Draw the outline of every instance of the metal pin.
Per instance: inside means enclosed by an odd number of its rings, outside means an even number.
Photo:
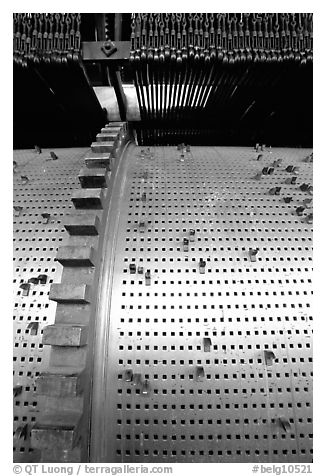
[[[18,165],[16,161],[13,161],[13,173],[16,173],[16,169]]]
[[[141,221],[139,224],[139,229],[140,233],[144,233],[145,229],[145,222]]]
[[[183,238],[183,250],[184,252],[188,252],[189,250],[189,240],[187,238]]]
[[[309,206],[312,202],[312,198],[307,198],[303,200],[303,204],[308,208],[308,204]]]
[[[278,159],[274,161],[272,165],[274,166],[272,167],[279,167],[281,165],[282,161],[282,159]]]
[[[146,202],[146,194],[147,193],[143,192],[141,198],[142,202]]]
[[[263,158],[263,154],[258,154],[257,159],[257,161],[259,161]]]
[[[294,176],[290,178],[287,178],[285,181],[286,184],[295,184],[297,179],[298,178]]]
[[[291,429],[291,425],[288,419],[282,416],[280,416],[278,422],[279,420],[279,424],[281,427],[285,432],[289,432]]]
[[[205,372],[203,367],[201,366],[197,366],[196,369],[196,381],[202,381],[205,376]]]
[[[40,274],[38,277],[39,283],[43,285],[47,283],[47,275],[45,274]]]
[[[150,391],[150,386],[148,380],[145,380],[142,384],[141,394],[142,393],[144,395],[149,395]]]
[[[206,263],[201,257],[199,263],[199,268],[200,274],[204,274],[205,272]]]
[[[37,145],[35,145],[34,148],[36,153],[41,154],[42,152],[41,148]]]
[[[126,371],[125,369],[124,376],[124,380],[127,382],[132,382],[133,380],[133,371],[131,369],[127,369]]]
[[[211,338],[207,337],[204,337],[203,341],[204,347],[204,352],[210,352],[210,348],[212,344]]]
[[[252,262],[256,262],[256,257],[259,251],[259,248],[254,249],[250,248],[249,249],[249,255],[250,259]]]
[[[259,148],[259,143],[256,143],[255,147],[254,147],[256,152],[258,152]]]
[[[311,154],[307,156],[304,160],[304,161],[308,163],[312,163],[313,161],[313,153],[311,153]]]
[[[28,296],[29,294],[30,288],[30,284],[28,283],[22,283],[20,286],[20,287],[23,291],[23,296]]]
[[[32,322],[28,324],[27,329],[28,330],[30,330],[30,335],[37,335],[39,327],[39,323],[37,322]]]
[[[256,174],[253,178],[257,180],[260,180],[262,177],[262,173],[260,172]]]
[[[285,170],[290,173],[295,173],[296,175],[299,171],[299,167],[291,165],[290,165],[288,166],[287,166]]]
[[[269,190],[269,194],[274,195],[280,195],[281,187],[275,187]]]
[[[188,152],[189,154],[190,150],[190,145],[187,145],[186,148],[186,152]]]
[[[147,270],[145,274],[145,285],[147,286],[151,284],[151,279],[150,270]]]
[[[313,213],[310,213],[308,216],[307,214],[306,221],[308,224],[312,224],[313,222]]]
[[[43,219],[43,224],[48,224],[50,220],[51,215],[48,213],[42,213],[41,215]]]
[[[39,283],[39,281],[37,277],[32,277],[28,279],[28,283],[33,284],[34,284],[34,285]]]
[[[13,388],[13,396],[14,398],[18,396],[22,393],[22,389],[23,389],[22,385],[15,385]]]
[[[296,209],[296,213],[298,216],[302,216],[305,209],[305,207],[301,206]]]
[[[130,274],[135,274],[136,272],[136,265],[133,263],[132,262],[129,266]]]
[[[139,373],[135,373],[134,375],[133,373],[132,379],[132,383],[134,386],[142,384],[142,375]]]
[[[18,426],[14,434],[14,438],[17,439],[22,439],[26,440],[28,432],[28,425],[26,424],[24,425],[22,425]]]
[[[266,365],[269,366],[273,364],[273,360],[276,358],[274,352],[269,350],[264,350],[264,357]]]
[[[20,216],[20,214],[23,209],[23,207],[19,206],[14,206],[13,209],[14,207],[15,215],[16,217]]]
[[[21,176],[21,179],[24,185],[25,184],[29,181],[29,179],[26,175],[22,175],[24,176]]]
[[[261,151],[264,151],[264,149],[266,145],[264,144],[262,144],[261,147]]]
[[[302,183],[304,184],[301,184],[299,188],[300,188],[301,191],[307,191],[309,189],[310,185],[311,184]]]
[[[294,199],[291,197],[284,197],[284,198],[285,203],[289,203]]]
[[[54,160],[58,160],[58,156],[52,151],[50,153],[51,158]]]
[[[139,273],[137,274],[143,274],[144,270],[145,269],[141,266],[138,266],[137,272]]]
[[[274,168],[272,167],[264,167],[262,170],[262,174],[265,175],[270,175],[274,173]]]
[[[190,238],[190,242],[194,242],[195,240],[195,231],[194,229],[190,229],[189,232]]]

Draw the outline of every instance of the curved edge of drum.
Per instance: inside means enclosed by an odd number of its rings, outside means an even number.
[[[124,153],[130,142],[126,123],[111,123],[101,130],[91,148],[91,153],[85,157],[85,165],[78,174],[81,188],[73,191],[71,197],[75,210],[65,217],[64,225],[69,236],[66,245],[59,247],[56,258],[63,267],[61,283],[51,284],[49,299],[57,303],[56,315],[54,324],[44,328],[42,344],[51,346],[49,367],[37,377],[36,389],[40,411],[31,433],[32,447],[41,451],[41,462],[49,463],[54,462],[85,462],[89,460],[89,438],[93,365],[93,359],[99,353],[94,349],[95,333],[98,298],[98,285],[103,277],[103,251],[106,244],[109,212],[114,206],[112,200]]]
[[[110,312],[112,288],[112,281],[114,273],[115,250],[118,237],[118,229],[121,210],[120,202],[125,184],[127,167],[127,149],[130,145],[130,143],[125,147],[121,157],[112,189],[111,199],[108,205],[106,225],[102,236],[103,240],[102,255],[102,259],[99,268],[99,274],[95,315],[96,315],[95,326],[93,365],[90,425],[90,461],[98,463],[102,461],[103,455],[106,454],[103,445],[105,439],[101,436],[107,433],[106,423],[107,419],[103,418],[105,395],[103,395],[103,382],[107,381],[106,375],[109,363],[107,354],[110,322]]]

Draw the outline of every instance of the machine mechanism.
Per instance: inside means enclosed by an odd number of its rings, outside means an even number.
[[[14,460],[18,462],[168,463],[197,462],[245,462],[308,463],[312,461],[312,225],[313,221],[312,146],[312,13],[149,14],[18,14],[14,14],[14,308]],[[29,113],[29,121],[21,121],[23,111]]]

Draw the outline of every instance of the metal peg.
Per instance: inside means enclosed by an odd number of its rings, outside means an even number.
[[[29,180],[28,176],[24,175],[20,177],[22,178],[21,179],[23,184],[27,184]]]
[[[264,357],[266,365],[268,366],[272,365],[275,358],[276,358],[274,352],[269,350],[264,350]]]
[[[291,428],[291,425],[289,420],[283,416],[281,416],[278,421],[281,428],[286,432],[290,432]]]
[[[52,151],[50,153],[51,158],[54,160],[58,160],[58,156]]]
[[[26,424],[18,426],[14,433],[14,438],[17,439],[22,439],[26,440],[28,433],[28,426],[29,425]]]
[[[212,344],[211,338],[207,337],[204,337],[203,341],[204,347],[204,352],[210,352],[210,348]]]
[[[257,161],[259,161],[263,158],[263,154],[258,154],[257,159]]]
[[[43,224],[48,224],[51,216],[49,213],[42,213],[41,215],[43,219]]]
[[[294,177],[287,178],[285,181],[286,184],[295,184],[297,179],[297,177],[296,176],[292,176]]]
[[[307,156],[304,160],[304,161],[308,163],[312,163],[313,161],[313,153],[311,153],[311,154]]]
[[[203,380],[205,376],[205,372],[203,367],[202,366],[198,366],[196,367],[196,371],[195,378],[196,376],[196,381],[201,381]]]
[[[28,324],[27,329],[28,330],[30,330],[30,335],[35,335],[33,336],[37,335],[39,327],[39,323],[37,322],[32,322]]]
[[[274,166],[272,167],[279,167],[281,165],[282,161],[282,159],[278,159],[274,161],[272,165]]]
[[[285,203],[290,203],[293,199],[294,198],[287,196],[289,197],[285,197],[283,198]]]
[[[259,248],[255,248],[255,249],[250,248],[249,251],[249,255],[250,259],[252,262],[256,262],[256,257],[259,251]]]
[[[273,188],[269,190],[269,194],[272,195],[280,195],[281,189],[281,187],[273,187]]]
[[[19,206],[14,206],[13,209],[14,207],[14,212],[16,213],[14,213],[16,217],[20,216],[21,212],[23,209],[23,207]]]
[[[274,173],[274,168],[272,167],[264,167],[262,170],[262,174],[265,175],[270,175]]]
[[[135,373],[134,375],[133,373],[132,380],[132,384],[135,386],[142,384],[142,375],[139,373]]]
[[[127,382],[132,382],[133,380],[133,371],[131,369],[127,369],[126,371],[125,369],[124,376],[124,380]]]
[[[310,213],[310,214],[306,216],[306,221],[308,224],[312,224],[313,222],[313,213]]]
[[[147,199],[146,195],[145,191],[144,193],[143,191],[141,198],[141,200],[143,203],[146,202],[146,197]]]
[[[200,274],[204,274],[205,272],[206,263],[201,257],[199,263],[199,268]]]
[[[310,204],[311,206],[312,201],[312,198],[305,198],[303,201],[304,207],[305,205],[308,209]]]
[[[140,233],[144,233],[145,229],[145,222],[141,221],[140,223],[139,221],[139,231]]]
[[[285,170],[290,173],[293,173],[297,174],[299,171],[299,167],[297,166],[290,165],[288,166],[287,166]]]
[[[130,274],[136,274],[136,265],[133,263],[132,262],[129,266]]]
[[[188,252],[189,250],[189,240],[187,238],[183,238],[183,250],[184,252]]]
[[[189,231],[190,239],[189,237],[190,241],[190,242],[194,242],[195,240],[195,231],[194,229],[190,229]]]
[[[150,270],[147,270],[145,274],[145,285],[148,286],[151,284],[151,279]]]
[[[142,395],[148,396],[150,392],[150,385],[148,381],[149,380],[144,380],[144,383],[143,381],[141,391]]]
[[[138,266],[137,272],[139,273],[137,274],[143,274],[144,272],[144,268],[142,266]]]
[[[13,397],[15,398],[21,394],[23,389],[22,385],[15,385],[13,388]]]
[[[42,152],[41,148],[37,145],[35,145],[34,148],[35,152],[39,154],[43,153]]]
[[[20,287],[23,291],[22,295],[24,296],[28,296],[29,294],[30,288],[30,284],[28,283],[22,283],[21,285],[20,283]]]
[[[43,285],[47,283],[47,278],[48,278],[46,274],[40,274],[38,277],[39,283]]]
[[[257,180],[260,180],[262,177],[262,173],[260,172],[258,172],[253,178]]]
[[[296,209],[296,213],[298,216],[302,216],[304,211],[305,211],[305,207],[301,206],[300,206]]]
[[[310,186],[310,184],[304,183],[299,186],[299,187],[301,191],[308,191],[308,190]]]

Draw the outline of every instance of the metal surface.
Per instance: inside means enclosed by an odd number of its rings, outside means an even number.
[[[56,161],[51,158],[50,150],[44,150],[39,155],[33,150],[14,150],[13,158],[17,163],[14,175],[14,192],[13,203],[14,207],[22,207],[21,211],[14,208],[13,231],[14,255],[13,289],[14,295],[13,330],[14,334],[13,369],[13,385],[22,387],[21,393],[14,397],[14,462],[38,461],[39,456],[38,452],[30,448],[30,430],[38,415],[38,405],[35,389],[35,379],[48,365],[50,347],[41,345],[43,327],[53,323],[55,314],[56,304],[48,299],[49,290],[51,282],[60,282],[62,267],[55,259],[58,247],[66,242],[67,234],[62,224],[66,215],[73,207],[70,196],[72,190],[78,186],[78,173],[83,163],[88,148],[77,148],[73,149],[52,149],[58,158]],[[24,296],[20,285],[27,282],[30,278],[38,276],[43,273],[48,276],[46,284],[30,284],[29,296]],[[21,429],[27,424],[26,435],[21,435]],[[22,176],[28,177],[28,181],[21,179]]]
[[[153,156],[143,156],[139,147],[129,147],[121,161],[114,186],[106,231],[107,247],[103,257],[103,273],[99,291],[91,431],[91,462],[310,462],[312,458],[312,320],[311,312],[312,226],[306,222],[306,215],[313,210],[305,210],[303,216],[298,216],[296,210],[308,196],[298,185],[312,181],[312,164],[302,161],[310,151],[302,149],[275,149],[265,152],[258,162],[256,152],[248,148],[192,147],[182,161],[176,148],[152,147]],[[281,157],[283,161],[273,174],[254,179],[258,172]],[[296,185],[284,183],[292,175],[284,170],[289,165],[300,166]],[[270,189],[282,186],[280,195],[270,194]],[[189,251],[184,251],[183,238],[189,238]],[[136,274],[130,274],[130,265],[136,265]],[[288,196],[294,199],[287,204],[283,199]],[[195,230],[194,242],[189,232]]]

